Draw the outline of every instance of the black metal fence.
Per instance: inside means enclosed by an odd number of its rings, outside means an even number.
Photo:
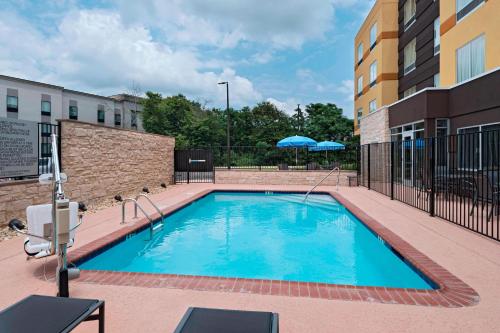
[[[51,135],[56,133],[58,140],[58,150],[59,164],[62,169],[61,160],[60,130],[60,125],[58,125],[47,123],[38,123],[38,130],[39,144],[38,175],[52,172],[52,154]]]
[[[360,184],[373,190],[427,212],[432,216],[440,217],[470,230],[500,241],[500,176],[500,130],[478,132],[466,132],[461,134],[432,138],[409,139],[383,143],[377,143],[360,146]]]
[[[206,148],[212,151],[214,160],[214,165],[216,169],[221,168],[242,169],[265,170],[330,170],[335,167],[339,167],[344,170],[358,170],[359,151],[358,147],[342,150],[314,152],[310,152],[306,149],[285,149],[274,147],[242,146],[234,146],[228,151],[227,147],[214,147]]]
[[[184,150],[175,150],[174,157],[174,183],[210,183],[215,181],[213,158],[212,151],[204,149],[186,149]]]

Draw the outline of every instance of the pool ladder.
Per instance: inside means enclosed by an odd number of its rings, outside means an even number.
[[[127,202],[134,202],[134,218],[138,218],[138,208],[148,220],[149,222],[150,236],[152,237],[155,231],[161,228],[163,228],[164,224],[164,219],[165,217],[161,210],[158,207],[147,195],[143,194],[138,194],[135,199],[133,198],[127,198],[122,201],[122,220],[121,224],[125,224],[125,207]],[[161,217],[161,221],[155,227],[154,221],[151,217],[143,208],[138,202],[140,198],[145,198],[155,209]]]
[[[338,167],[336,167],[330,171],[327,175],[311,188],[306,194],[303,200],[303,202],[305,202],[312,191],[317,187],[330,176],[333,172],[337,171],[337,179],[336,186],[336,190],[337,192],[339,188],[340,172],[340,168]]]

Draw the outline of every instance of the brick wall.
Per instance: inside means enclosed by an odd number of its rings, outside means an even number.
[[[23,181],[20,181],[4,183],[0,183],[0,226],[6,225],[11,218],[18,217],[25,218],[25,210],[27,206],[39,204],[49,203],[51,199],[51,194],[52,186],[39,184],[38,180],[27,180]]]
[[[365,144],[377,142],[386,142],[390,141],[389,118],[388,113],[388,109],[384,107],[378,110],[363,117],[361,121],[360,130],[360,140],[362,145]]]
[[[326,176],[328,172],[326,171],[259,171],[237,170],[216,170],[215,175],[215,182],[219,184],[245,184],[268,185],[314,185]],[[340,186],[348,186],[348,176],[356,176],[356,171],[341,171],[340,180]],[[324,185],[335,186],[337,182],[337,177],[335,172],[322,183]]]
[[[140,192],[144,186],[153,187],[159,186],[161,182],[171,183],[173,174],[175,138],[143,133],[135,131],[111,128],[87,123],[66,120],[61,122],[61,142],[62,170],[67,174],[69,181],[65,189],[67,195],[91,205],[103,199],[113,197],[119,193]]]
[[[83,201],[90,207],[111,199],[117,194],[130,195],[139,193],[145,185],[150,188],[159,187],[162,182],[171,183],[173,176],[175,138],[144,133],[128,130],[111,128],[92,124],[68,120],[63,120],[61,124],[61,145],[62,169],[68,176],[68,181],[64,186],[65,193],[72,201]],[[14,217],[25,218],[25,210],[27,206],[45,203],[50,203],[52,187],[48,185],[40,185],[37,180],[29,180],[4,183],[0,183],[0,226],[7,224],[10,219]]]

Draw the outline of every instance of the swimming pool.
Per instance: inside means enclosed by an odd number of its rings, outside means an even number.
[[[294,281],[352,285],[424,289],[435,289],[436,285],[408,263],[389,246],[339,203],[328,194],[312,194],[307,203],[302,202],[304,194],[249,192],[213,192],[165,218],[165,225],[150,241],[149,229],[137,233],[79,264],[80,269],[172,274]]]

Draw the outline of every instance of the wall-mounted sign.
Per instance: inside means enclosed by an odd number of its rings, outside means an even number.
[[[35,122],[6,118],[0,118],[0,178],[8,178],[25,176],[38,175],[38,124]]]

